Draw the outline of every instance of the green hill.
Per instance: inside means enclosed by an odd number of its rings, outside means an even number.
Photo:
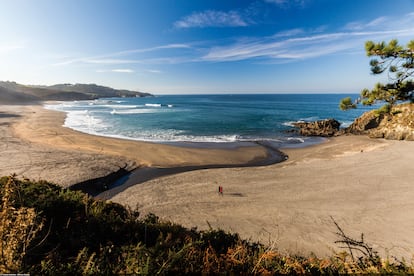
[[[42,101],[53,100],[65,101],[66,100],[91,100],[106,97],[142,97],[151,96],[151,94],[136,91],[120,90],[94,84],[60,84],[49,86],[36,86],[24,85],[13,82],[8,82],[0,81],[0,103],[7,104],[22,104]]]

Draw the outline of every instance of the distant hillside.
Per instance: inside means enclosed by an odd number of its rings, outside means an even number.
[[[7,104],[22,104],[50,100],[59,100],[63,101],[68,100],[89,100],[106,97],[141,97],[152,96],[151,94],[134,91],[124,90],[119,90],[108,87],[96,85],[97,84],[59,84],[51,86],[34,86],[22,85],[15,82],[6,82],[0,81],[0,103]]]
[[[20,103],[24,103],[36,101],[36,97],[22,93],[17,92],[13,90],[11,90],[5,87],[0,86],[0,103],[7,104]]]

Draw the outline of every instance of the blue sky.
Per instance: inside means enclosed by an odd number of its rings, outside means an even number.
[[[396,38],[403,44],[414,38],[414,0],[211,0],[207,1],[183,0],[1,0],[0,19],[0,80],[10,80],[25,84],[92,83],[159,94],[212,93],[290,93],[311,92],[358,93],[361,89],[370,87],[385,77],[371,76],[369,68],[369,58],[365,56],[364,43],[368,40],[381,41]]]

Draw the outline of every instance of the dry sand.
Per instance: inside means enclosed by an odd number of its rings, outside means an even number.
[[[208,229],[209,225],[240,233],[242,237],[272,245],[281,250],[293,253],[305,253],[314,252],[319,255],[329,254],[338,248],[334,243],[336,229],[329,216],[334,217],[346,233],[356,238],[363,231],[366,241],[383,253],[388,251],[390,256],[411,257],[414,252],[414,169],[414,142],[374,140],[363,137],[350,136],[335,138],[324,144],[302,149],[284,149],[290,158],[286,162],[263,167],[209,169],[186,172],[155,178],[143,179],[142,183],[131,186],[113,197],[113,201],[139,208],[142,213],[153,212],[162,218],[191,227],[196,226],[200,229]],[[168,167],[221,164],[233,165],[251,162],[265,157],[266,151],[261,147],[242,148],[237,150],[180,148],[163,145],[106,138],[83,134],[61,127],[64,119],[64,114],[44,110],[39,106],[0,106],[0,137],[1,141],[0,172],[3,176],[15,172],[30,178],[51,180],[66,186],[111,172],[122,166],[132,169],[139,166]],[[224,186],[224,196],[217,195],[218,185]],[[138,172],[145,173],[146,168]]]
[[[335,235],[336,229],[330,217],[334,218],[347,234],[358,239],[363,232],[365,236],[365,240],[383,255],[411,258],[414,251],[414,162],[414,142],[375,140],[356,136],[335,138],[324,144],[304,149],[284,150],[291,157],[288,161],[271,166],[251,168],[213,169],[188,172],[156,179],[131,187],[112,198],[113,201],[139,208],[142,213],[152,212],[164,219],[199,229],[219,228],[240,233],[242,237],[268,244],[288,253],[308,253],[313,252],[320,256],[332,254],[333,250],[340,250],[334,242],[339,238]],[[219,184],[224,187],[224,195],[220,196],[217,192]]]

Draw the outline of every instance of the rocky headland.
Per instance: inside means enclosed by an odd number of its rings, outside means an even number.
[[[410,103],[404,103],[393,107],[389,113],[382,113],[376,109],[365,113],[354,121],[349,127],[340,129],[340,123],[334,119],[329,119],[312,122],[300,122],[293,124],[299,128],[299,134],[306,136],[317,136],[328,137],[353,134],[356,135],[366,135],[372,138],[383,138],[391,140],[405,140],[414,141],[414,104]]]
[[[414,104],[406,103],[395,106],[389,114],[382,113],[382,114],[375,110],[365,113],[354,121],[355,122],[345,129],[345,133],[358,134],[367,135],[372,138],[383,138],[391,140],[407,140],[414,141]]]

